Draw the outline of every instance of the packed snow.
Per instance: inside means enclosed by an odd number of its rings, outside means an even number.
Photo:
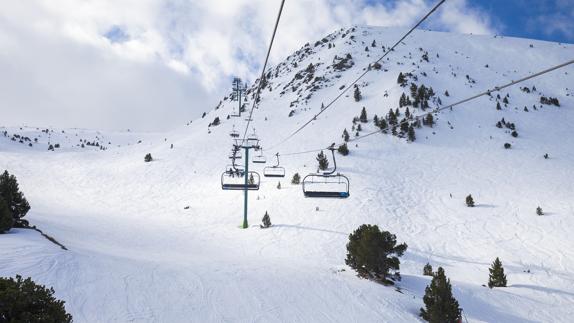
[[[397,84],[398,72],[416,74],[415,84],[433,87],[436,97],[430,108],[438,107],[437,97],[444,105],[572,59],[573,45],[503,37],[464,35],[418,30],[359,82],[362,100],[355,102],[352,89],[299,134],[279,145],[289,134],[313,116],[382,54],[407,30],[358,26],[341,30],[307,46],[272,68],[248,133],[256,130],[269,166],[275,163],[273,155],[279,151],[281,165],[287,169],[286,178],[261,178],[261,190],[249,192],[249,229],[240,229],[243,218],[243,192],[221,190],[220,176],[230,162],[231,129],[245,130],[245,116],[226,118],[238,110],[238,103],[227,98],[215,109],[205,107],[206,116],[166,133],[108,132],[47,127],[13,126],[0,127],[0,167],[17,176],[21,188],[32,207],[26,218],[69,249],[63,250],[32,230],[14,229],[0,237],[0,276],[29,275],[36,281],[53,287],[76,322],[418,322],[423,293],[431,278],[421,274],[425,263],[444,268],[468,322],[569,322],[574,315],[574,135],[574,70],[572,66],[437,114],[435,126],[416,129],[416,141],[381,133],[349,144],[349,156],[337,155],[337,171],[350,178],[349,199],[304,199],[300,185],[289,183],[295,172],[303,176],[316,171],[316,153],[287,155],[339,143],[345,127],[353,139],[352,120],[366,106],[369,122],[362,124],[361,135],[376,130],[371,119],[398,107],[399,97],[410,90]],[[409,245],[401,261],[401,281],[390,287],[359,278],[344,262],[349,234],[361,224],[376,224]],[[509,284],[506,288],[487,289],[488,267],[497,256],[502,260]],[[515,124],[518,137],[512,137],[509,129],[494,126],[502,119]],[[259,224],[266,210],[274,226],[261,230]],[[560,107],[540,103],[540,96],[559,98]],[[472,193],[477,207],[465,207],[465,196]],[[247,109],[252,106],[254,86],[248,92]],[[261,173],[264,165],[250,163],[249,168]],[[146,153],[153,155],[153,162],[144,163]],[[351,53],[350,61],[333,66]],[[410,108],[415,115],[431,112]],[[222,124],[208,127],[217,116]],[[312,78],[305,70],[314,63]],[[502,110],[495,110],[499,93]],[[537,88],[528,94],[520,87]],[[538,205],[546,215],[535,215]],[[49,143],[61,146],[49,151]],[[509,103],[501,104],[507,94]]]

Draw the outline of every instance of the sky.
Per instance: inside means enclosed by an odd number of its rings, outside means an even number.
[[[18,126],[22,125],[90,128],[112,130],[164,131],[179,126],[213,108],[230,89],[231,80],[235,75],[252,82],[259,74],[279,5],[280,0],[3,0],[0,4],[0,125]],[[574,43],[574,0],[484,0],[480,1],[448,0],[423,27],[429,29],[461,33],[492,34]],[[277,63],[307,42],[312,42],[335,30],[357,24],[384,26],[411,26],[431,8],[436,1],[422,0],[287,0],[271,58],[271,64]]]

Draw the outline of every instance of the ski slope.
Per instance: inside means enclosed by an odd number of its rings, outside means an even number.
[[[277,146],[294,130],[311,118],[347,85],[407,30],[399,28],[356,26],[329,34],[320,45],[310,44],[273,68],[252,121],[270,166],[277,151],[288,174],[282,179],[261,178],[261,190],[249,193],[249,229],[242,230],[243,192],[221,191],[220,176],[229,162],[232,126],[244,130],[245,118],[225,118],[237,110],[237,103],[227,99],[201,119],[166,133],[101,132],[78,129],[49,129],[50,137],[39,127],[3,127],[9,136],[0,135],[0,168],[15,174],[32,208],[26,218],[70,249],[65,252],[32,230],[15,229],[0,237],[0,276],[20,274],[52,287],[78,322],[417,322],[425,287],[431,280],[421,274],[425,263],[444,267],[468,322],[569,322],[574,315],[574,182],[574,110],[574,67],[565,68],[501,92],[501,98],[509,93],[509,105],[496,111],[496,97],[484,97],[436,115],[436,126],[416,129],[416,142],[380,133],[349,145],[349,156],[337,155],[338,171],[350,177],[350,197],[344,200],[304,199],[300,186],[289,184],[295,171],[302,175],[316,171],[315,153],[294,155],[287,154],[325,147],[340,140],[344,128],[351,132],[352,120],[365,106],[369,119],[360,134],[377,129],[371,121],[375,113],[380,117],[398,106],[399,96],[410,89],[397,85],[398,72],[418,74],[418,85],[432,86],[444,105],[572,59],[574,45],[502,37],[463,35],[418,30],[384,60],[381,70],[373,70],[359,83],[363,99],[356,103],[351,90],[302,132]],[[409,245],[401,263],[402,281],[393,288],[358,278],[344,263],[348,235],[362,223],[376,224]],[[509,283],[508,288],[486,289],[489,265],[497,256],[502,260]],[[316,64],[314,75],[324,77],[313,92],[295,76],[311,63]],[[333,71],[333,59],[350,53],[354,65],[343,71]],[[517,125],[518,138],[494,125],[502,118]],[[32,147],[9,139],[16,133],[39,139]],[[541,95],[559,98],[561,107],[539,105]],[[77,146],[81,137],[102,144],[108,149]],[[258,226],[265,211],[269,212],[273,226],[262,231]],[[468,209],[463,201],[471,193],[478,207]],[[61,143],[61,148],[47,152],[48,141]],[[536,87],[537,92],[523,93],[521,86]],[[144,154],[151,153],[155,161],[144,164]],[[208,127],[215,117],[222,119],[219,126]],[[537,205],[545,211],[544,217],[535,215]],[[428,52],[429,62],[420,60],[422,52]],[[251,163],[250,168],[262,172],[262,167]],[[251,87],[248,109],[254,101]],[[502,145],[507,142],[513,145],[508,151]]]

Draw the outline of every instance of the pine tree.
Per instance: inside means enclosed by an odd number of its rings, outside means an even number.
[[[347,132],[346,127],[343,132],[342,137],[345,142],[348,142],[350,137],[348,131]]]
[[[461,311],[457,300],[453,297],[451,287],[450,280],[445,275],[443,267],[439,267],[430,284],[425,290],[425,294],[423,300],[425,307],[420,309],[420,316],[425,320],[432,323],[455,323],[459,322]]]
[[[416,100],[418,96],[417,93],[418,95],[418,88],[416,84],[412,83],[411,84],[410,88],[411,96],[412,98]]]
[[[540,216],[544,215],[542,208],[539,206],[536,208],[536,213],[539,217]]]
[[[339,146],[337,151],[341,154],[341,155],[346,156],[349,154],[349,150],[346,143],[343,144]]]
[[[406,119],[402,119],[404,120],[401,120],[400,125],[400,129],[401,133],[408,133],[409,125]]]
[[[407,99],[405,93],[402,93],[402,94],[399,101],[399,107],[402,107],[407,105]]]
[[[474,207],[475,205],[475,203],[471,194],[469,194],[466,198],[466,205],[469,207]]]
[[[414,142],[416,139],[415,131],[413,125],[410,125],[408,129],[408,139],[409,141]]]
[[[405,116],[408,120],[409,119],[411,118],[411,114],[409,108],[407,107],[405,111]]]
[[[367,115],[365,107],[363,107],[361,112],[359,120],[363,123],[367,123],[368,122]]]
[[[426,276],[433,276],[433,270],[431,265],[429,264],[431,263],[427,263],[423,268],[423,275]]]
[[[501,262],[497,256],[490,269],[489,267],[489,271],[490,273],[489,276],[488,286],[489,288],[498,287],[506,287],[507,285],[507,281],[506,276],[504,273],[504,269]]]
[[[397,117],[393,110],[391,109],[390,109],[388,114],[388,118],[389,124],[394,125],[398,124],[397,123]]]
[[[260,228],[269,228],[272,224],[270,218],[270,217],[267,211],[266,211],[262,219],[262,225],[260,225]]]
[[[434,121],[433,115],[430,113],[425,117],[425,121],[424,124],[430,127],[433,127]]]
[[[72,316],[65,311],[65,302],[54,298],[54,289],[37,284],[29,278],[24,280],[21,276],[16,275],[15,279],[0,277],[0,320],[3,322],[57,322],[65,323],[72,322]]]
[[[291,183],[294,185],[296,185],[300,184],[300,175],[297,173],[296,172],[293,176]]]
[[[363,224],[349,235],[349,241],[347,245],[347,255],[345,263],[356,271],[360,277],[377,280],[383,282],[388,282],[389,271],[394,270],[396,274],[400,268],[400,263],[399,259],[407,249],[407,245],[403,243],[397,245],[396,236],[386,231],[380,231],[377,225],[371,225]]]
[[[388,125],[386,120],[384,119],[380,119],[378,126],[381,130],[383,130],[387,129]]]
[[[354,97],[355,101],[358,102],[362,99],[362,97],[359,87],[356,85],[355,84]]]
[[[153,161],[153,159],[150,153],[149,153],[145,155],[144,160],[145,162],[149,162]]]
[[[14,221],[12,214],[7,204],[1,196],[0,198],[0,234],[7,232],[13,227]]]
[[[378,126],[379,122],[379,119],[377,115],[375,114],[373,118],[373,122],[375,126]]]
[[[277,187],[277,189],[281,189],[281,184],[279,180]]]
[[[501,102],[497,102],[496,109],[497,110],[502,110],[500,103]]]
[[[401,71],[398,76],[397,83],[402,86],[405,86],[407,81],[403,73]]]
[[[19,189],[19,185],[15,176],[8,173],[8,171],[5,171],[0,177],[0,199],[2,199],[7,206],[12,216],[15,226],[26,226],[27,221],[22,219],[30,209],[30,206],[23,194]]]

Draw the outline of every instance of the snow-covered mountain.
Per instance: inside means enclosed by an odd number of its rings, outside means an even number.
[[[373,120],[386,118],[391,107],[395,112],[403,93],[412,101],[411,84],[434,89],[426,108],[407,106],[413,115],[425,115],[434,109],[572,59],[574,45],[502,37],[464,35],[418,30],[387,56],[380,66],[370,65],[371,70],[357,85],[362,98],[357,102],[352,89],[300,133],[285,141],[287,136],[315,115],[404,34],[405,29],[356,26],[338,31],[304,47],[269,69],[258,109],[254,110],[252,125],[259,137],[269,165],[277,151],[288,175],[281,179],[261,178],[261,190],[249,193],[250,228],[242,231],[243,192],[221,191],[220,175],[229,163],[232,129],[244,131],[247,117],[231,117],[239,108],[229,95],[214,109],[205,108],[207,115],[170,132],[153,134],[100,132],[84,130],[25,127],[0,127],[0,168],[16,175],[32,209],[26,218],[70,249],[64,252],[34,231],[15,229],[0,237],[0,276],[25,275],[53,287],[77,322],[145,321],[188,322],[417,322],[425,287],[431,280],[421,272],[426,262],[444,268],[468,322],[569,322],[574,314],[574,198],[574,136],[574,67],[565,68],[436,114],[433,126],[414,127],[417,139],[412,142],[397,128],[349,144],[349,156],[337,155],[338,171],[350,178],[350,198],[342,200],[304,198],[300,186],[289,184],[292,175],[316,172],[316,153],[290,155],[339,143],[344,129],[353,137],[376,130]],[[409,245],[401,261],[402,282],[391,288],[358,278],[344,263],[348,234],[364,223],[376,224]],[[497,289],[486,288],[489,266],[496,257],[502,259],[510,287]],[[273,227],[261,231],[258,225],[264,212],[269,211]],[[248,89],[246,109],[252,106],[255,84]],[[368,123],[353,122],[365,106]],[[465,196],[473,195],[478,207],[466,208]],[[406,76],[405,87],[397,83],[399,72]],[[143,163],[147,152],[155,158],[152,163]],[[400,107],[398,119],[404,118],[407,107]],[[535,215],[538,205],[546,212],[544,216]],[[249,167],[262,172],[260,163]],[[217,117],[221,124],[210,126]],[[48,152],[48,145],[60,145]]]

